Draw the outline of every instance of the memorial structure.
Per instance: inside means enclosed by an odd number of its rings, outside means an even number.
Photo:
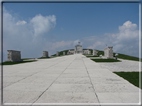
[[[65,52],[63,52],[63,55],[65,55]]]
[[[7,54],[8,60],[8,61],[15,62],[22,61],[21,58],[21,52],[20,51],[12,50],[7,50],[8,52],[8,56]]]
[[[107,58],[114,58],[113,55],[113,47],[108,47],[104,49],[104,57]]]
[[[80,54],[84,53],[83,52],[82,46],[79,41],[78,43],[75,47],[74,51],[76,52],[74,53]]]
[[[93,50],[93,56],[97,56],[98,51],[97,50]]]
[[[56,56],[59,56],[59,52],[57,50]]]
[[[43,56],[41,57],[48,57],[48,51],[43,51]]]
[[[91,53],[91,51],[87,49],[88,50],[83,50],[83,54],[88,55],[92,54]]]

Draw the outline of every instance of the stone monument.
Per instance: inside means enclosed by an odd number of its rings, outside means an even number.
[[[91,54],[91,52],[88,48],[87,50],[83,50],[83,54],[87,55]]]
[[[104,57],[107,58],[114,58],[113,55],[113,47],[108,47],[104,49]]]
[[[98,51],[97,50],[93,50],[93,56],[97,56]]]
[[[65,55],[65,52],[63,52],[63,55]]]
[[[41,57],[48,57],[48,51],[43,51],[43,56]]]
[[[78,43],[75,47],[75,51],[74,49],[75,53],[80,54],[81,53],[82,55],[83,51],[82,46],[79,41]]]
[[[8,58],[8,61],[15,62],[22,61],[21,58],[21,52],[20,51],[12,50],[7,50],[8,52],[8,56],[7,54]]]
[[[57,50],[56,56],[59,56],[59,52]]]

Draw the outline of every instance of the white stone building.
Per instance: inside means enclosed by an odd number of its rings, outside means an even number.
[[[8,61],[15,62],[22,61],[21,58],[21,52],[19,51],[11,50],[7,50],[8,52],[8,56],[7,54]]]
[[[71,54],[75,54],[75,51],[73,50],[69,50],[67,53],[68,55]]]
[[[87,50],[83,50],[83,54],[88,55],[92,54],[91,53],[91,52],[88,48]]]
[[[113,47],[108,47],[104,49],[104,57],[107,58],[114,58],[113,55]]]

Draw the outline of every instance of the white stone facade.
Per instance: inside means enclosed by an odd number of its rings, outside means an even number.
[[[21,58],[21,52],[19,51],[11,50],[7,50],[8,52],[8,56],[7,54],[8,61],[14,62],[21,61],[22,61]]]
[[[43,51],[43,56],[41,57],[48,57],[48,51]]]
[[[83,54],[88,55],[92,54],[91,53],[91,51],[87,49],[88,50],[83,50]]]
[[[113,47],[108,47],[104,49],[104,57],[107,58],[114,58],[113,55]]]
[[[74,54],[76,52],[73,50],[69,50],[67,54]]]

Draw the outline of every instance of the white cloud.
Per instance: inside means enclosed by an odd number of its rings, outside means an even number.
[[[23,21],[19,21],[15,24],[18,25],[23,25],[27,23],[26,21],[22,20]]]
[[[81,40],[75,40],[73,43],[74,46],[78,44],[80,41]],[[82,43],[82,42],[81,41],[81,43]]]
[[[74,41],[60,41],[52,43],[51,47],[53,51],[54,50],[61,49],[59,50],[65,49],[63,48],[70,49],[66,47],[73,47],[74,45],[73,46]]]
[[[134,39],[138,37],[138,34],[137,25],[131,22],[132,21],[127,21],[121,26],[119,26],[119,30],[120,32],[116,35],[117,39],[121,40],[125,40],[129,39],[130,41],[130,39]]]
[[[138,26],[130,21],[126,21],[122,26],[119,26],[119,30],[122,32],[128,30],[130,31],[131,29],[131,31],[136,30],[137,27]]]
[[[49,31],[53,28],[55,27],[56,23],[56,19],[55,15],[47,16],[43,16],[39,14],[40,15],[37,15],[31,19],[30,23],[31,23],[33,27],[35,37],[36,36],[41,35],[48,32]]]
[[[5,60],[7,57],[7,50],[9,49],[20,50],[22,55],[22,57],[37,57],[42,55],[42,52],[45,47],[47,40],[42,40],[45,39],[41,36],[37,36],[40,35],[44,34],[48,35],[48,32],[55,27],[56,23],[56,18],[54,15],[50,16],[47,16],[37,15],[31,19],[32,20],[26,22],[25,20],[20,20],[16,17],[14,16],[4,9],[3,16],[3,36],[4,58]],[[48,49],[47,47],[45,50]]]
[[[138,51],[139,41],[139,32],[137,26],[137,24],[133,23],[130,21],[126,21],[125,23],[118,27],[118,31],[120,32],[116,33],[112,33],[106,34],[99,36],[91,36],[83,39],[82,41],[85,42],[88,48],[96,49],[100,49],[102,50],[107,46],[105,45],[109,46],[113,46],[115,52],[123,53],[131,55],[138,56],[139,50]]]

